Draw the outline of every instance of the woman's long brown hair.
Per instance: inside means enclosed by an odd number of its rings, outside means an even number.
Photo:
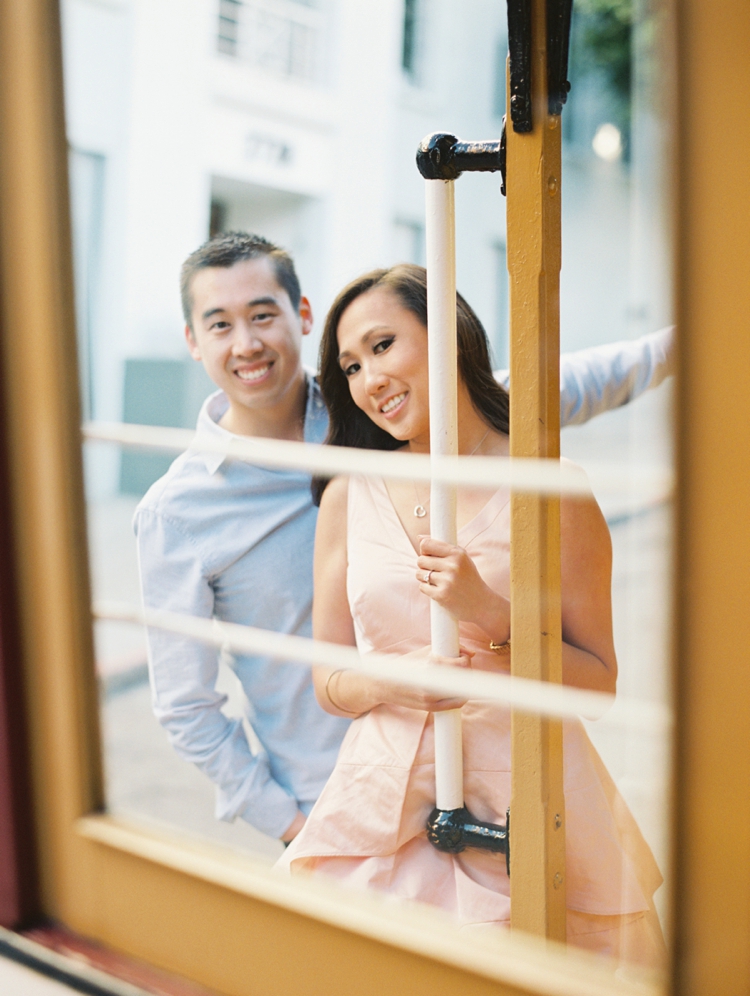
[[[328,312],[321,341],[319,361],[321,392],[329,413],[329,426],[326,443],[330,445],[383,450],[393,450],[405,445],[373,422],[353,401],[347,379],[339,364],[338,327],[344,311],[359,296],[375,288],[387,289],[396,296],[402,306],[415,315],[427,330],[427,282],[425,268],[410,264],[400,264],[389,269],[374,270],[353,281],[341,291]],[[457,293],[457,335],[458,373],[480,418],[490,427],[507,434],[509,430],[509,395],[495,380],[492,372],[487,335],[478,317],[461,295]],[[329,479],[317,477],[312,482],[313,499],[318,506]]]

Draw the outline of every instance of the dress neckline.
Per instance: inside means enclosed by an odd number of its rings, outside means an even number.
[[[511,497],[507,488],[502,487],[495,491],[474,517],[458,529],[457,536],[465,548],[490,524],[508,503]],[[419,556],[419,552],[414,545],[394,505],[384,479],[379,478],[368,478],[367,482],[375,496],[380,499],[379,503],[385,511],[411,554]]]

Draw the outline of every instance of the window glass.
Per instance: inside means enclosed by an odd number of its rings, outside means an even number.
[[[506,12],[495,0],[343,3],[335,0],[199,0],[177,20],[167,0],[63,0],[64,54],[82,399],[87,420],[193,430],[198,419],[224,439],[227,406],[217,393],[242,365],[204,348],[225,333],[209,306],[188,318],[206,323],[206,339],[185,334],[179,268],[206,239],[238,232],[257,234],[290,251],[312,316],[299,348],[309,377],[315,371],[326,314],[341,287],[368,270],[425,261],[424,185],[413,163],[419,139],[439,129],[467,139],[498,138],[505,97]],[[661,5],[617,0],[575,0],[571,41],[570,94],[563,116],[561,331],[565,417],[561,452],[588,471],[613,543],[612,602],[619,700],[604,717],[575,727],[580,760],[591,740],[600,802],[622,842],[600,857],[610,891],[573,906],[568,928],[585,947],[596,932],[581,914],[614,917],[609,952],[637,962],[628,945],[653,953],[659,946],[651,902],[663,920],[667,873],[669,745],[666,725],[629,724],[633,700],[668,710],[672,444],[670,416],[671,254],[666,188],[669,130],[661,100],[668,88],[661,46]],[[146,632],[134,623],[102,618],[95,624],[108,809],[274,860],[285,852],[280,837],[296,817],[295,785],[304,785],[306,814],[334,761],[348,719],[320,720],[305,669],[296,664],[257,663],[236,649],[157,635],[150,650],[171,659],[149,671]],[[93,589],[103,617],[142,604],[140,575],[149,574],[146,603],[168,610],[309,635],[314,512],[303,476],[199,457],[188,470],[168,452],[88,442],[85,460]],[[464,175],[456,184],[457,284],[486,329],[493,367],[502,383],[509,361],[508,241],[498,175]],[[390,523],[361,529],[417,563],[409,538],[429,508],[427,484],[410,480],[372,497]],[[462,493],[463,526],[492,512],[507,536],[509,522],[497,492]],[[574,800],[568,818],[570,897],[584,872],[575,863],[599,845],[586,841]],[[245,384],[280,370],[289,355],[277,343],[242,369]],[[326,421],[310,379],[304,397],[306,441],[322,442]],[[498,873],[498,865],[465,864],[467,893]],[[476,432],[463,440],[463,453],[499,453]],[[260,328],[268,293],[240,305]],[[276,268],[276,291],[297,317],[302,314]],[[399,605],[426,598],[414,579]],[[333,702],[346,691],[335,677],[323,691]],[[494,794],[479,819],[500,819]],[[300,734],[317,722],[313,749]],[[345,376],[353,393],[360,368]],[[501,647],[508,632],[489,635]],[[480,754],[498,746],[477,741]]]

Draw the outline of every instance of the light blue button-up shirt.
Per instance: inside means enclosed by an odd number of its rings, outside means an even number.
[[[592,347],[560,355],[561,427],[583,424],[595,416],[628,403],[648,389],[655,388],[674,372],[674,326],[634,339]],[[509,372],[504,370],[496,372],[495,376],[503,386],[509,389]]]
[[[312,504],[308,474],[264,469],[217,455],[188,451],[176,460],[166,475],[153,485],[137,508],[135,521],[143,596],[146,606],[306,636],[311,636],[312,560],[317,509]],[[299,809],[308,814],[333,768],[348,721],[325,713],[316,703],[308,666],[240,655],[232,661],[250,706],[249,720],[263,749],[254,755],[240,720],[223,715],[224,696],[215,690],[219,656],[216,648],[157,630],[149,630],[148,639],[154,710],[179,754],[202,769],[218,786],[216,816],[227,821],[240,816],[270,836],[281,837]],[[638,340],[580,351],[561,357],[561,415],[563,424],[577,424],[626,402],[663,379],[671,370],[671,331],[667,330]],[[323,442],[327,427],[327,415],[314,379],[309,374],[304,436],[306,442]],[[209,396],[199,415],[197,431],[228,438],[232,435],[218,424],[229,403],[221,391]],[[507,372],[500,372],[497,379],[507,382]]]
[[[177,458],[166,475],[153,485],[139,505],[134,519],[144,602],[146,606],[311,637],[312,559],[317,509],[312,505],[309,474],[265,469],[217,455],[189,451]],[[216,816],[227,821],[240,816],[270,836],[280,837],[292,822],[298,809],[308,813],[332,770],[348,721],[325,714],[315,699],[309,667],[262,657],[236,656],[232,663],[251,707],[249,719],[263,749],[258,755],[252,752],[241,721],[221,712],[227,698],[215,690],[218,673],[218,649],[158,630],[148,630],[148,646],[154,710],[179,754],[205,772],[218,786]],[[304,432],[305,442],[323,442],[328,417],[315,382],[309,377]],[[220,391],[207,398],[198,417],[198,431],[226,438],[232,435],[217,424],[227,409],[227,398]]]

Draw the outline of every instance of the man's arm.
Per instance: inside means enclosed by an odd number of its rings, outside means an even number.
[[[590,348],[562,355],[560,361],[561,397],[561,426],[582,425],[595,416],[628,403],[647,390],[656,387],[674,371],[674,327],[670,327],[632,341],[623,341]],[[507,389],[509,385],[508,371],[497,371],[495,377]]]
[[[253,755],[240,719],[226,717],[221,710],[227,698],[216,691],[219,655],[217,649],[184,637],[154,629],[148,629],[148,644],[154,712],[179,756],[197,765],[218,787],[216,817],[231,822],[237,815],[272,837],[281,837],[299,814],[296,800],[272,778],[266,754]],[[177,523],[149,509],[138,509],[135,524],[144,605],[209,619],[214,615],[214,596],[210,581],[191,538],[183,533]]]

